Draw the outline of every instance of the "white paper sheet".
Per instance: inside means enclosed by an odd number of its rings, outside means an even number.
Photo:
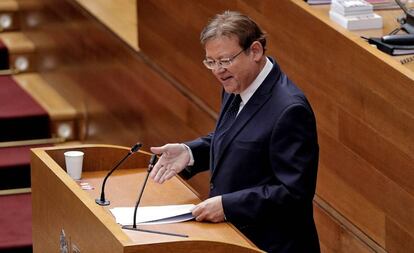
[[[137,224],[143,225],[172,223],[181,222],[193,219],[193,217],[190,210],[196,205],[192,204],[187,204],[185,205],[176,205],[156,206],[152,206],[138,207],[136,219]],[[133,221],[134,207],[117,207],[115,208],[109,209],[114,216],[118,224],[125,225],[132,225]]]

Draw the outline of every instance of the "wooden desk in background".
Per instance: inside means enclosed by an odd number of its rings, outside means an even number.
[[[369,37],[381,37],[390,33],[395,29],[399,27],[397,20],[398,17],[403,16],[403,11],[394,9],[390,10],[375,10],[374,12],[382,16],[384,25],[382,29],[361,30],[349,31],[333,22],[329,18],[329,13],[330,5],[320,5],[318,6],[310,6],[309,8],[313,11],[315,15],[323,19],[328,19],[330,20],[326,22],[333,24],[332,27],[346,36],[355,40],[356,43],[360,42],[361,40],[360,36]],[[391,58],[400,63],[400,59],[401,60],[411,56],[410,55],[398,56],[390,56],[384,53],[383,54],[389,57],[383,57],[386,58]],[[414,61],[413,63],[404,65],[404,66],[414,72]],[[406,32],[400,31],[399,34],[403,34]]]

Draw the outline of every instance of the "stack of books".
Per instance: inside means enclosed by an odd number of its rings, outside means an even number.
[[[329,14],[331,19],[345,28],[349,30],[381,29],[383,25],[382,17],[378,15],[373,12],[373,5],[363,0],[332,0],[331,7]]]
[[[392,9],[398,9],[400,8],[396,2],[394,1],[396,0],[364,0],[373,5],[373,9],[375,10]],[[331,2],[331,0],[305,0],[308,4],[312,5],[319,4],[330,4]]]
[[[364,0],[373,5],[374,10],[392,9],[398,9],[400,8],[398,4],[394,1],[396,0]]]

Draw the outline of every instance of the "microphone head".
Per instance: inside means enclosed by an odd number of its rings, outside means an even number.
[[[148,170],[147,168],[148,173],[150,173],[157,162],[158,160],[158,158],[156,154],[153,154],[150,159],[148,166]]]
[[[149,165],[152,166],[154,166],[158,160],[158,158],[156,154],[153,154],[150,159]]]
[[[142,144],[141,143],[137,143],[131,148],[130,152],[133,153],[137,152],[142,146]]]

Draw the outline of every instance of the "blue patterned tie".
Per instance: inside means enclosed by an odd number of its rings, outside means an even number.
[[[241,99],[240,95],[236,94],[238,95],[235,95],[232,101],[224,115],[219,125],[218,125],[214,135],[215,135],[214,140],[214,148],[213,146],[214,152],[214,157],[216,158],[220,151],[220,147],[224,136],[235,120],[236,117],[240,107]]]

